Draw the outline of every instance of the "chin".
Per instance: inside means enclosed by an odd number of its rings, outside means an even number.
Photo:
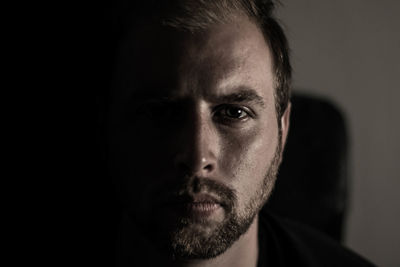
[[[230,248],[241,236],[247,232],[254,220],[256,214],[252,214],[251,216],[245,219],[241,219],[236,216],[232,216],[228,218],[223,222],[213,226],[207,225],[207,226],[195,224],[188,224],[172,232],[169,236],[169,243],[168,247],[173,258],[178,259],[207,259],[214,258],[222,254]]]

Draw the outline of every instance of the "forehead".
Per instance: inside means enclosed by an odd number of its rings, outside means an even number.
[[[132,30],[122,43],[120,48],[117,62],[116,77],[119,95],[128,98],[133,94],[138,93],[199,94],[205,95],[216,90],[222,94],[230,88],[244,86],[254,88],[263,88],[265,92],[273,89],[273,82],[272,59],[269,47],[260,29],[246,17],[239,17],[229,24],[219,24],[211,26],[204,30],[200,30],[194,33],[186,32],[150,24]]]

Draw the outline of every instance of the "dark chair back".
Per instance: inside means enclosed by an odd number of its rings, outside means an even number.
[[[342,241],[343,227],[347,203],[347,157],[348,145],[346,128],[344,116],[335,105],[324,99],[302,95],[293,95],[292,100],[292,110],[289,133],[283,159],[274,190],[267,204],[263,209],[269,209],[279,215],[305,223],[324,232],[338,241]]]

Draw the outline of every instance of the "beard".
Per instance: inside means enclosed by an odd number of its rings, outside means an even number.
[[[145,217],[147,218],[145,222],[138,219],[132,212],[131,217],[150,240],[159,250],[176,260],[199,259],[208,259],[216,257],[231,247],[241,236],[247,232],[262,207],[267,201],[275,183],[276,177],[280,162],[281,146],[279,141],[274,156],[270,163],[269,168],[260,185],[255,185],[256,191],[246,204],[242,212],[238,211],[238,203],[236,191],[221,183],[209,178],[185,177],[180,184],[165,185],[155,194],[157,199],[152,203],[170,203],[159,205],[155,204],[147,210],[151,210]],[[186,212],[187,203],[193,200],[193,194],[205,194],[216,196],[224,214],[223,219],[193,219]],[[164,192],[170,192],[167,196]]]
[[[169,248],[174,258],[187,259],[203,259],[216,257],[228,249],[242,234],[246,232],[254,219],[255,214],[249,214],[243,217],[239,217],[236,211],[237,199],[235,191],[208,178],[200,178],[195,177],[193,181],[198,184],[199,192],[209,192],[218,195],[220,203],[224,210],[224,218],[221,220],[196,220],[186,217],[181,217],[176,227],[169,235]]]

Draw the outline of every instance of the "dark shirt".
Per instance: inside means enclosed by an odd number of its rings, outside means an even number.
[[[277,267],[285,266],[308,267],[331,267],[335,266],[339,267],[348,266],[354,267],[363,266],[376,266],[361,257],[338,243],[324,234],[299,223],[280,218],[269,213],[264,213],[259,215],[259,252],[258,267],[270,266]]]

